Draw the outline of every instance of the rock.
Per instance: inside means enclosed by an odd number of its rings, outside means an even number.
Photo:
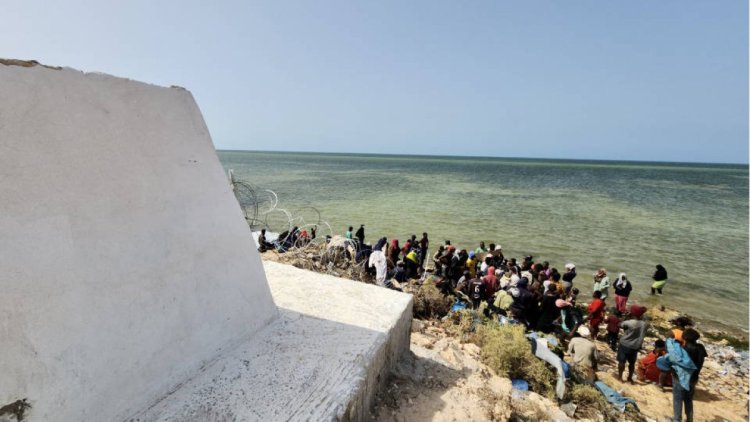
[[[577,407],[574,403],[573,404],[572,402],[561,405],[560,408],[568,417],[573,418],[575,414]]]

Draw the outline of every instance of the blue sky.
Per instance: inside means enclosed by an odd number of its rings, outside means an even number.
[[[217,148],[230,149],[382,153],[748,163],[748,6],[746,1],[469,1],[266,1],[130,1],[124,2],[23,0],[3,4],[3,24],[0,28],[0,57],[36,59],[44,63],[102,72],[162,85],[178,85],[190,89],[201,108]]]

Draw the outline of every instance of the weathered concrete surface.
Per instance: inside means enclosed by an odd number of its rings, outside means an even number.
[[[412,296],[378,287],[319,274],[272,262],[264,262],[266,273],[276,302],[280,308],[281,317],[254,337],[252,341],[242,345],[206,367],[201,373],[153,407],[133,418],[142,421],[234,420],[241,421],[294,420],[362,420],[368,416],[374,394],[402,353],[409,349]]]
[[[190,93],[184,89],[164,88],[104,75],[38,66],[0,65],[0,332],[0,408],[25,397],[32,406],[27,415],[29,420],[80,421],[118,421],[150,405],[187,379],[222,352],[249,338],[278,316],[253,241],[215,153],[206,125]]]

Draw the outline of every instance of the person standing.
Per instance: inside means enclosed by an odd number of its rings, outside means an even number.
[[[656,266],[656,270],[652,278],[654,282],[651,287],[651,293],[652,295],[657,292],[661,296],[663,287],[666,285],[668,277],[666,269],[660,264]]]
[[[688,327],[683,333],[683,337],[685,344],[683,348],[689,357],[695,367],[690,377],[689,384],[689,390],[685,391],[680,382],[673,382],[673,421],[681,421],[683,403],[684,404],[685,418],[687,422],[693,422],[693,400],[695,389],[699,379],[699,375],[707,355],[705,347],[696,341],[701,337],[698,332]],[[673,371],[673,379],[675,378],[674,369]]]
[[[356,232],[355,236],[357,239],[360,246],[360,248],[363,244],[364,246],[365,232],[364,224],[361,224],[360,228]],[[350,229],[351,231],[351,226]]]
[[[610,281],[608,277],[606,268],[600,268],[594,275],[594,280],[593,291],[601,291],[601,299],[605,301],[608,296],[608,290],[610,286]]]
[[[576,270],[575,264],[569,263],[565,265],[566,272],[562,275],[562,284],[564,289],[566,293],[569,292],[573,285],[573,281],[577,275]]]
[[[424,265],[428,250],[429,244],[428,233],[424,232],[421,240],[420,241],[421,254],[420,257],[420,266],[423,270],[426,266]]]
[[[601,291],[593,291],[593,299],[587,309],[588,313],[590,332],[591,330],[592,339],[596,340],[598,335],[600,324],[604,321],[605,305],[606,307],[605,301],[600,297],[602,296]]]
[[[618,312],[625,313],[626,309],[626,305],[631,291],[632,290],[632,286],[625,273],[620,273],[614,285],[615,295],[615,306]]]
[[[626,361],[628,364],[628,376],[627,381],[633,384],[633,376],[638,353],[641,348],[648,327],[648,323],[640,319],[646,311],[646,307],[633,304],[630,308],[631,319],[625,321],[620,323],[620,327],[624,332],[620,339],[617,352],[618,370],[618,380],[622,381],[622,377]]]

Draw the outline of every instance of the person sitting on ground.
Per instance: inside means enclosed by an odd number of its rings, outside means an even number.
[[[601,291],[601,299],[605,301],[608,296],[608,290],[610,286],[610,281],[608,277],[606,268],[600,268],[594,275],[594,280],[593,291]]]
[[[632,290],[632,285],[628,279],[625,273],[620,273],[614,285],[615,295],[615,303],[617,310],[621,313],[625,313],[627,309],[626,306],[629,296],[629,295]]]
[[[607,316],[604,321],[607,325],[607,342],[610,346],[611,350],[616,352],[618,343],[619,335],[619,324],[622,320],[620,318],[622,314],[614,307],[610,308]]]
[[[660,382],[660,376],[662,373],[656,364],[657,359],[665,354],[666,354],[666,345],[664,341],[665,340],[657,339],[654,344],[654,349],[648,354],[637,362],[636,371],[637,377],[639,381],[643,382],[660,383],[664,386],[672,386],[671,372],[664,372],[665,375]]]
[[[656,266],[656,270],[652,278],[654,282],[651,287],[651,294],[654,295],[657,291],[659,295],[662,295],[662,288],[666,285],[668,278],[667,272],[665,268],[660,264]]]
[[[493,310],[497,313],[504,316],[508,316],[510,308],[513,303],[513,299],[512,295],[505,290],[500,289],[496,294],[493,304]]]
[[[502,274],[500,280],[499,278],[499,283],[500,289],[506,289],[510,286],[511,278],[511,272],[509,271],[504,271]]]
[[[597,381],[597,377],[596,373],[598,364],[598,354],[596,346],[589,338],[591,334],[586,326],[580,326],[574,334],[568,345],[567,352],[572,357],[573,367],[575,370],[580,372],[585,383],[592,384]]]
[[[641,348],[648,327],[648,323],[640,319],[647,309],[639,305],[634,304],[630,306],[630,316],[633,318],[620,323],[620,327],[624,332],[620,339],[617,352],[618,370],[618,379],[621,383],[626,361],[628,364],[628,376],[627,381],[632,384],[633,382],[634,368],[638,353]]]
[[[402,262],[398,262],[396,266],[395,272],[392,278],[396,280],[397,282],[402,283],[406,282],[407,280],[407,276],[406,272],[404,268],[404,263]]]
[[[602,295],[601,291],[593,291],[593,299],[587,309],[588,315],[589,325],[593,340],[597,340],[600,324],[603,323],[606,304],[602,299]]]
[[[258,237],[258,245],[259,243],[258,251],[262,253],[274,247],[274,245],[266,240],[266,229],[262,229]]]

